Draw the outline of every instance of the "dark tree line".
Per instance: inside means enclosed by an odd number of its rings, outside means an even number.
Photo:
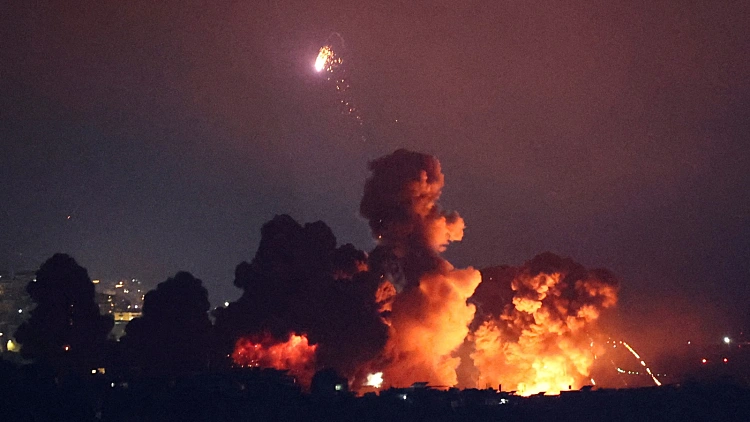
[[[238,337],[266,333],[283,342],[292,333],[307,334],[310,342],[318,345],[317,358],[319,368],[333,367],[350,377],[360,362],[370,359],[384,346],[387,330],[379,316],[374,297],[379,281],[378,277],[366,271],[368,255],[349,244],[338,247],[331,229],[323,221],[301,225],[287,215],[279,215],[262,227],[260,244],[253,261],[240,263],[236,268],[234,284],[244,292],[237,301],[214,311],[215,325],[211,320],[208,293],[200,280],[186,272],[178,272],[145,295],[141,316],[129,322],[119,343],[107,338],[114,324],[111,316],[100,315],[93,285],[86,270],[68,255],[56,254],[40,267],[35,281],[28,284],[27,289],[36,305],[29,320],[18,329],[16,337],[22,348],[22,356],[60,371],[73,370],[83,372],[100,367],[158,375],[180,375],[231,366],[231,354]]]

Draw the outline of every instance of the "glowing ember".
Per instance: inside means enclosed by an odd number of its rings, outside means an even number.
[[[292,375],[296,376],[303,385],[309,385],[315,370],[315,352],[318,345],[310,345],[305,334],[300,335],[292,334],[287,342],[278,342],[266,333],[260,340],[247,337],[239,339],[236,343],[232,358],[235,364],[245,367],[263,367],[289,371]]]

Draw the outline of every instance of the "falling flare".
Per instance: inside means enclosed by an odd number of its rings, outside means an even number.
[[[645,361],[641,359],[640,355],[627,343],[623,341],[618,342],[623,345],[634,357],[640,361],[641,366],[645,367],[648,374],[652,379],[657,386],[661,386],[662,384],[656,377],[652,372],[650,368],[646,365]]]
[[[321,71],[333,72],[336,66],[342,63],[341,58],[337,57],[333,50],[331,46],[327,45],[320,48],[314,67],[317,72],[323,72]]]

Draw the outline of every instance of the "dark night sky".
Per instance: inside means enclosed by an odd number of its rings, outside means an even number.
[[[468,224],[463,243],[451,246],[446,256],[457,266],[519,264],[546,250],[572,257],[587,266],[608,267],[623,279],[619,313],[633,325],[656,323],[664,330],[684,329],[688,335],[720,335],[750,321],[750,2],[531,1],[401,2],[281,1],[259,2],[93,2],[74,8],[67,2],[4,2],[0,9],[0,199],[0,267],[34,267],[58,250],[72,254],[95,278],[138,277],[153,285],[180,270],[189,270],[207,283],[213,303],[240,296],[231,284],[236,263],[253,257],[263,222],[285,212],[300,221],[325,220],[340,240],[370,250],[374,244],[358,211],[368,161],[402,147],[437,155],[447,176],[442,205],[460,212]],[[333,30],[343,35],[353,97],[362,110],[368,136],[364,142],[348,117],[337,114],[329,87],[311,67],[318,50]]]

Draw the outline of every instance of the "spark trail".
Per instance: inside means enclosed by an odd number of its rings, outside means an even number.
[[[350,70],[348,62],[340,55],[346,53],[345,45],[343,39],[339,34],[334,32],[328,38],[325,45],[321,47],[314,63],[314,69],[319,73],[324,73],[326,76],[326,81],[330,87],[334,94],[336,105],[340,112],[345,115],[351,116],[358,125],[362,126],[364,121],[360,110],[354,103],[350,81]],[[332,42],[332,38],[338,38],[339,42],[337,43]]]

